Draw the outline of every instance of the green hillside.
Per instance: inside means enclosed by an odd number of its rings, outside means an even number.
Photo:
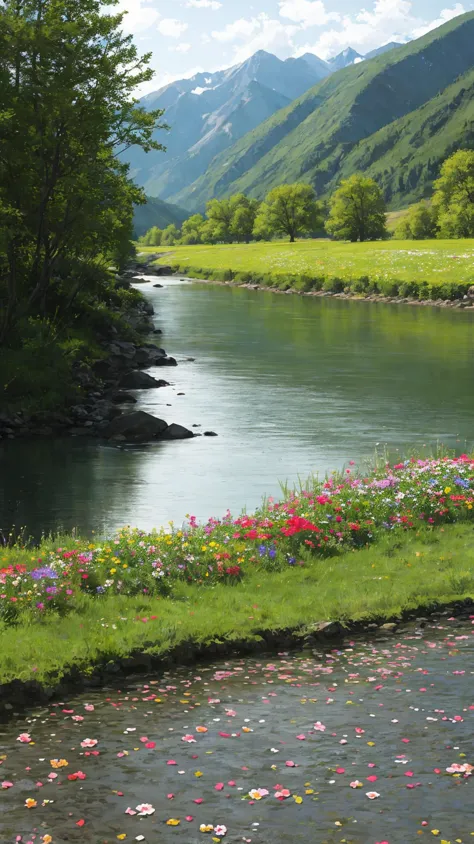
[[[474,67],[474,12],[456,18],[427,35],[393,51],[335,73],[245,136],[229,150],[214,159],[204,176],[172,199],[189,207],[202,208],[209,197],[222,196],[241,191],[261,199],[270,188],[282,183],[300,180],[312,183],[320,195],[329,192],[341,173],[345,175],[363,165],[364,156],[368,156],[375,171],[378,159],[389,156],[381,165],[380,173],[392,167],[398,153],[409,147],[397,132],[411,134],[418,153],[418,168],[426,167],[426,178],[419,194],[412,175],[407,183],[397,180],[399,173],[387,178],[392,203],[396,206],[424,195],[430,172],[436,170],[436,164],[430,163],[431,134],[436,136],[435,145],[439,151],[454,132],[461,127],[467,142],[473,127],[468,95],[461,94],[461,89],[472,85],[471,71]],[[462,114],[458,121],[452,114],[446,120],[446,113],[459,107]],[[395,127],[384,139],[375,136],[386,127]],[[440,125],[444,120],[445,130],[436,130],[436,112],[438,105]],[[433,101],[433,110],[419,115],[419,109]],[[446,95],[443,105],[436,102],[444,91]],[[463,76],[467,76],[459,88],[455,83]],[[424,125],[431,118],[431,130]],[[400,149],[392,150],[396,143],[400,143]]]
[[[147,197],[147,204],[143,206],[136,206],[134,214],[134,233],[136,237],[141,236],[152,227],[156,226],[161,229],[165,228],[169,225],[174,224],[180,227],[184,220],[189,217],[189,212],[175,205],[166,202],[158,198],[152,197]]]

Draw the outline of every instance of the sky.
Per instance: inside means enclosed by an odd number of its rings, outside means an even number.
[[[174,79],[188,77],[199,71],[215,71],[241,62],[261,48],[283,59],[310,51],[326,60],[350,46],[362,54],[391,41],[405,42],[417,37],[462,13],[474,10],[474,0],[347,0],[118,0],[118,10],[126,12],[123,28],[132,34],[140,52],[153,52],[152,65],[156,76],[139,93],[156,90]]]

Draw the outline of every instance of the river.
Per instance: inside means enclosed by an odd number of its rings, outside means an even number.
[[[472,732],[474,719],[473,672],[474,641],[471,618],[459,623],[447,613],[439,622],[401,629],[393,636],[378,636],[369,642],[353,641],[346,648],[245,659],[233,658],[117,684],[32,710],[0,727],[0,837],[3,844],[52,844],[113,844],[116,840],[189,844],[204,842],[267,844],[388,844],[468,842],[474,833]]]
[[[339,468],[351,459],[359,463],[372,458],[375,449],[387,446],[392,454],[441,442],[456,449],[467,449],[472,442],[474,410],[473,370],[474,338],[472,315],[448,310],[285,295],[164,278],[162,289],[154,289],[155,277],[139,287],[153,303],[166,350],[178,359],[179,368],[166,370],[170,388],[140,392],[137,406],[171,422],[202,426],[195,431],[214,430],[219,436],[127,448],[79,438],[6,441],[0,444],[0,529],[7,530],[13,524],[36,536],[43,531],[77,528],[81,533],[109,532],[126,523],[147,529],[173,521],[180,526],[188,513],[202,519],[223,514],[228,507],[235,513],[255,507],[265,495],[280,495],[280,483]]]

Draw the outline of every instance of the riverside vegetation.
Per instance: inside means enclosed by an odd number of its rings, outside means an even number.
[[[38,549],[17,543],[0,551],[0,610],[2,641],[0,682],[34,680],[53,688],[72,670],[84,672],[141,651],[150,657],[168,654],[180,644],[204,646],[215,641],[229,643],[259,639],[266,632],[298,628],[302,632],[319,621],[385,620],[411,609],[467,598],[472,592],[474,555],[471,548],[474,512],[474,457],[412,458],[394,465],[383,462],[364,476],[349,466],[343,473],[312,481],[297,491],[286,490],[281,502],[267,500],[257,512],[233,518],[230,513],[199,526],[191,515],[186,529],[164,529],[148,534],[128,527],[106,540],[90,541],[72,537],[45,540]]]

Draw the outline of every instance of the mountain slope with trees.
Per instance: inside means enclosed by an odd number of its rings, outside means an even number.
[[[441,94],[474,67],[474,12],[458,17],[411,43],[334,73],[287,107],[270,118],[213,161],[207,172],[195,184],[175,195],[172,200],[191,208],[202,208],[209,196],[225,196],[239,191],[260,199],[273,187],[284,182],[305,181],[311,183],[319,195],[329,193],[339,172],[350,155],[379,131],[409,115],[416,123],[419,109]],[[404,187],[393,193],[394,201],[399,202],[406,192]],[[459,144],[467,143],[464,137]]]
[[[189,213],[184,209],[155,197],[147,197],[145,204],[136,206],[134,211],[133,222],[133,228],[135,237],[139,237],[149,230],[152,226],[156,226],[161,229],[165,229],[170,225],[175,225],[180,228],[182,224],[189,216]]]

